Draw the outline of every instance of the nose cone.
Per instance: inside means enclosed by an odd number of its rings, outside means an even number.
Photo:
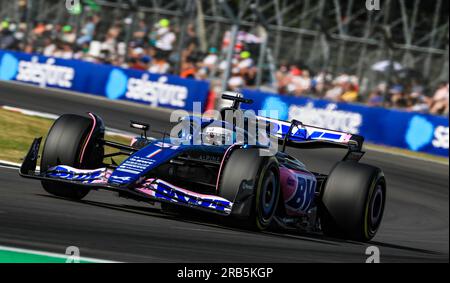
[[[113,173],[107,182],[114,185],[130,185],[138,182],[143,177],[150,177],[149,172],[159,166],[169,161],[183,152],[183,148],[166,143],[158,142],[151,144],[139,151],[123,162]]]

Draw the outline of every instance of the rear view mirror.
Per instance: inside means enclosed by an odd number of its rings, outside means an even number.
[[[142,137],[147,138],[147,133],[150,129],[150,125],[145,123],[133,121],[130,121],[130,127],[134,129],[141,130],[142,132]]]

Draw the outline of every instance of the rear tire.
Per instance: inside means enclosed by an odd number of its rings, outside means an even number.
[[[340,238],[366,242],[371,240],[376,234],[381,224],[384,212],[386,197],[386,181],[383,172],[378,168],[371,166],[354,162],[340,162],[333,170],[328,179],[322,194],[322,204],[319,209],[321,225],[324,235]]]
[[[221,184],[218,195],[234,203],[233,211],[232,215],[239,218],[236,222],[240,223],[247,229],[263,231],[268,229],[274,225],[274,219],[279,203],[280,195],[279,166],[275,157],[261,157],[259,149],[238,149],[233,152],[228,161],[221,177]]]
[[[103,163],[104,148],[98,141],[104,137],[104,131],[102,123],[96,125],[96,129],[93,129],[94,119],[71,114],[61,116],[54,124],[50,130],[46,139],[41,160],[41,172],[45,172],[50,168],[60,165],[64,165],[79,169],[96,169],[101,167]],[[81,186],[61,184],[43,181],[42,185],[45,191],[55,196],[67,198],[75,200],[82,200],[89,192],[89,190]]]

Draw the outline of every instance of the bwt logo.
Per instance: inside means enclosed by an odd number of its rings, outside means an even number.
[[[366,6],[367,10],[372,11],[380,11],[381,9],[381,5],[380,0],[366,0]]]

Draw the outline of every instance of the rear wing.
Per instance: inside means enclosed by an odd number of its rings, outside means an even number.
[[[269,135],[278,139],[279,143],[283,145],[283,152],[285,152],[287,146],[295,148],[341,148],[348,149],[348,153],[343,160],[350,160],[359,161],[365,153],[362,150],[364,142],[364,137],[347,133],[305,125],[301,122],[296,120],[289,122],[263,117],[256,117],[258,121],[263,121],[267,122]],[[241,93],[225,92],[222,96],[223,99],[233,101],[233,107],[223,109],[222,112],[228,110],[237,111],[240,107],[241,104],[252,104],[254,100],[245,99]],[[226,117],[223,112],[221,117]]]
[[[282,121],[263,117],[258,117],[258,120],[264,121],[270,125],[270,133],[272,137],[276,137],[281,145],[283,145],[283,153],[287,147],[308,149],[319,148],[339,148],[348,149],[348,153],[344,159],[345,160],[353,160],[358,161],[363,157],[364,153],[363,151],[364,137],[357,135],[311,126],[305,125],[301,121],[294,120],[291,122]]]

